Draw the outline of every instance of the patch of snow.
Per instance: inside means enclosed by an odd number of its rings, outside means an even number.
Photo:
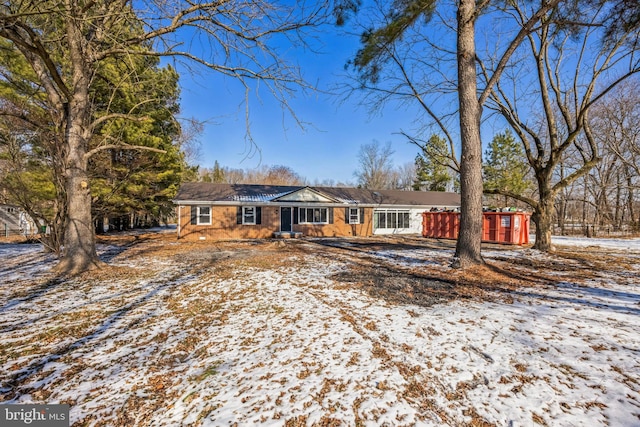
[[[503,426],[551,425],[556,426],[599,425],[631,426],[640,423],[640,282],[636,276],[599,275],[581,284],[561,280],[554,286],[523,288],[512,293],[513,302],[459,300],[430,307],[391,304],[336,281],[335,275],[349,268],[349,260],[297,254],[289,267],[226,269],[214,263],[186,265],[149,258],[129,259],[115,247],[101,247],[115,265],[147,269],[139,278],[86,281],[32,280],[45,274],[52,260],[34,245],[1,245],[0,294],[0,392],[4,403],[71,403],[71,423],[168,426],[183,425],[280,425],[296,416],[308,426],[331,419],[344,425],[389,426],[404,425],[455,426],[481,419]],[[370,256],[410,267],[427,264],[437,267],[452,257],[449,251],[420,250],[376,251]],[[485,253],[485,257],[548,257],[535,251],[510,248]],[[616,248],[631,248],[618,241]]]
[[[631,251],[640,253],[640,238],[630,238],[626,239],[622,238],[592,238],[568,236],[552,236],[552,242],[554,245],[601,248],[608,248],[623,251]]]

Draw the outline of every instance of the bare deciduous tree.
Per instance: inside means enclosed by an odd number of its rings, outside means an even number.
[[[396,168],[396,172],[397,178],[395,187],[396,189],[408,191],[413,189],[414,181],[416,177],[416,166],[415,162],[408,162],[401,165]]]
[[[199,170],[199,175],[198,180],[206,182],[237,184],[251,184],[274,185],[304,185],[306,180],[291,168],[286,166],[280,165],[270,166],[266,165],[256,168],[245,169],[245,170],[226,167],[220,167],[216,161],[213,169],[205,168]]]
[[[353,174],[357,179],[359,187],[370,189],[388,189],[393,187],[394,179],[394,169],[392,159],[393,152],[390,141],[383,146],[377,141],[373,141],[372,143],[361,145],[358,155],[359,169]]]
[[[608,220],[615,228],[619,228],[626,222],[635,228],[640,223],[635,204],[640,185],[640,109],[640,79],[635,78],[622,83],[597,105],[593,108],[590,125],[600,148],[604,159],[591,176],[592,181],[599,190],[601,204]]]
[[[172,57],[190,67],[201,66],[240,81],[250,93],[252,81],[261,81],[261,87],[279,100],[284,108],[293,113],[288,102],[295,88],[306,86],[297,69],[282,60],[276,46],[284,41],[302,43],[301,31],[317,22],[324,8],[322,4],[289,3],[249,0],[208,2],[145,0],[136,2],[127,0],[99,0],[87,3],[77,0],[28,0],[20,2],[4,2],[0,9],[0,36],[22,55],[30,66],[45,94],[51,121],[59,133],[58,149],[64,168],[61,172],[66,196],[66,225],[63,240],[63,255],[57,268],[59,272],[70,274],[81,272],[101,264],[97,256],[91,214],[91,197],[87,168],[90,157],[100,151],[116,147],[120,149],[146,149],[124,145],[121,141],[107,139],[90,149],[89,143],[99,127],[112,120],[146,120],[134,111],[125,115],[102,109],[94,103],[90,95],[92,86],[100,76],[100,66],[110,60],[126,61],[134,56],[155,56]],[[113,97],[117,100],[117,87]]]
[[[525,202],[533,208],[532,218],[536,225],[535,248],[545,251],[552,249],[551,235],[556,198],[561,191],[577,179],[586,175],[599,161],[601,154],[590,120],[591,109],[619,84],[640,71],[640,62],[636,56],[636,44],[627,42],[637,36],[637,28],[615,33],[617,37],[603,41],[603,27],[607,9],[582,9],[582,18],[589,18],[576,28],[563,26],[556,21],[553,12],[546,13],[539,27],[528,35],[527,52],[519,56],[513,64],[511,78],[500,81],[491,93],[491,106],[505,117],[522,143],[529,163],[534,172],[537,183],[537,199],[506,192],[501,193]],[[515,15],[522,26],[531,21],[525,7],[514,3]],[[577,162],[567,167],[567,152],[575,150]],[[558,169],[564,159],[563,173],[559,176]],[[487,81],[491,74],[486,74]]]

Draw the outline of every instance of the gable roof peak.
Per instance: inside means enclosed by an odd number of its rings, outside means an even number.
[[[315,188],[308,186],[295,189],[286,194],[273,198],[272,201],[304,202],[322,202],[339,203],[339,200]]]

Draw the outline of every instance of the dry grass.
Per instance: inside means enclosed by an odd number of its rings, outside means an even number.
[[[148,425],[165,404],[181,399],[184,404],[203,399],[209,402],[197,411],[196,424],[216,411],[216,390],[202,388],[181,398],[176,378],[166,373],[176,366],[202,361],[185,381],[193,385],[218,383],[222,361],[210,348],[249,354],[260,344],[261,334],[269,332],[268,349],[277,355],[297,333],[298,323],[315,321],[275,298],[270,299],[250,272],[288,273],[312,262],[340,260],[342,269],[330,276],[333,291],[364,291],[383,307],[406,305],[412,337],[437,341],[447,336],[447,323],[429,324],[422,308],[456,300],[473,301],[514,301],[516,291],[545,287],[562,279],[579,285],[610,271],[627,272],[631,265],[622,258],[583,251],[560,250],[552,257],[501,257],[499,248],[492,247],[493,254],[486,264],[462,270],[449,269],[451,244],[418,239],[394,238],[348,239],[348,248],[316,241],[256,241],[194,242],[176,241],[175,236],[159,234],[137,235],[99,236],[100,243],[109,244],[110,267],[76,276],[70,285],[49,277],[35,279],[12,297],[25,298],[38,289],[73,290],[84,305],[72,310],[56,312],[22,345],[0,343],[0,361],[25,359],[11,367],[15,372],[32,362],[29,357],[50,353],[71,366],[65,373],[70,378],[88,367],[64,354],[76,344],[125,317],[122,313],[136,312],[135,320],[127,321],[119,327],[143,329],[134,346],[137,351],[159,348],[171,339],[171,348],[154,356],[154,366],[123,402],[121,413],[108,424],[121,426]],[[489,385],[485,376],[475,374],[451,385],[440,378],[460,373],[464,368],[449,367],[437,354],[426,357],[416,342],[396,342],[384,320],[329,299],[322,286],[302,281],[290,292],[303,294],[316,303],[334,308],[335,318],[317,319],[315,342],[332,334],[332,324],[345,323],[355,335],[339,340],[347,345],[360,339],[367,344],[339,351],[332,348],[333,361],[342,360],[342,367],[352,368],[373,363],[400,375],[402,386],[380,379],[367,393],[378,398],[396,394],[419,412],[416,417],[432,424],[480,426],[492,426],[474,407],[467,407],[468,396]],[[248,385],[238,386],[242,404],[276,408],[266,423],[275,420],[287,426],[310,426],[309,415],[281,411],[287,404],[298,403],[305,411],[313,404],[326,412],[313,426],[343,426],[335,414],[345,408],[329,398],[333,393],[366,393],[346,380],[327,377],[331,359],[304,359],[315,351],[307,341],[301,354],[281,363],[298,383],[317,382],[311,401],[303,401],[294,386],[265,402],[262,395],[254,398]],[[546,381],[533,364],[511,358],[511,371],[493,381],[505,398],[523,393],[530,385]],[[238,312],[249,313],[249,318],[284,319],[289,323],[280,330],[266,331],[267,322],[255,325],[237,341],[226,341],[227,336],[211,336],[217,327],[234,327]],[[180,327],[180,332],[147,328],[144,310],[163,308]],[[568,389],[576,381],[591,381],[587,374],[568,364],[550,364]],[[277,375],[266,358],[244,369],[261,371],[260,384],[287,383],[287,379]],[[348,405],[358,426],[382,417],[383,413],[362,412],[367,399],[355,397]],[[379,257],[378,252],[434,250],[433,259],[416,259],[404,264],[394,257]],[[496,362],[484,349],[471,343],[461,348],[472,359],[489,364]],[[638,389],[638,379],[620,368],[611,368],[620,381],[632,389]],[[28,378],[17,375],[9,380],[15,390],[49,374],[44,371]],[[481,329],[484,318],[451,320],[456,324]],[[592,343],[587,346],[596,354],[614,350],[611,344]],[[92,289],[109,289],[116,281],[120,285],[97,300],[91,298]],[[39,399],[46,400],[53,391],[44,387],[30,392]],[[75,425],[104,425],[89,414]],[[549,425],[545,416],[532,412],[531,424]],[[149,307],[148,300],[165,286],[170,289]],[[602,406],[595,400],[581,403],[586,410]],[[461,425],[452,408],[459,408],[466,421]],[[561,407],[568,411],[579,405],[572,401]],[[189,277],[189,286],[179,286]],[[10,392],[0,400],[15,397]],[[437,396],[446,401],[445,405],[437,401]],[[401,416],[396,425],[404,425]],[[100,388],[91,391],[99,396]]]
[[[448,269],[448,256],[444,254],[439,264],[428,263],[418,268],[401,268],[390,261],[382,264],[378,261],[372,263],[366,252],[374,251],[411,249],[452,249],[452,242],[396,237],[347,239],[351,246],[361,245],[357,250],[346,251],[339,247],[302,241],[252,240],[208,241],[178,241],[172,234],[143,234],[134,236],[124,235],[99,236],[99,242],[123,248],[119,257],[134,258],[142,256],[159,260],[177,261],[189,264],[197,264],[203,267],[216,267],[216,273],[242,268],[274,269],[291,267],[295,256],[294,264],[303,263],[305,255],[349,257],[353,262],[350,274],[336,277],[355,286],[367,288],[374,279],[383,282],[385,278],[392,276],[396,282],[404,280],[411,283],[407,286],[395,290],[404,295],[400,299],[416,297],[427,285],[432,298],[486,298],[486,293],[498,290],[506,291],[525,286],[545,285],[557,281],[559,275],[567,280],[580,283],[601,272],[629,271],[631,264],[621,257],[587,249],[579,250],[557,249],[550,258],[513,258],[497,256],[486,264],[463,269]],[[106,270],[85,273],[86,281],[109,278],[144,278],[147,273],[144,269],[109,266]],[[518,247],[489,245],[492,250],[511,250]]]

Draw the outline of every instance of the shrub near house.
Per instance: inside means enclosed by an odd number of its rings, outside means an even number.
[[[334,237],[339,236],[369,236],[376,234],[421,233],[422,212],[434,208],[453,208],[460,205],[460,196],[454,193],[387,190],[373,190],[352,188],[200,183],[184,183],[173,201],[177,205],[178,237],[188,239],[223,239],[268,238],[277,235],[285,236],[294,235]]]

